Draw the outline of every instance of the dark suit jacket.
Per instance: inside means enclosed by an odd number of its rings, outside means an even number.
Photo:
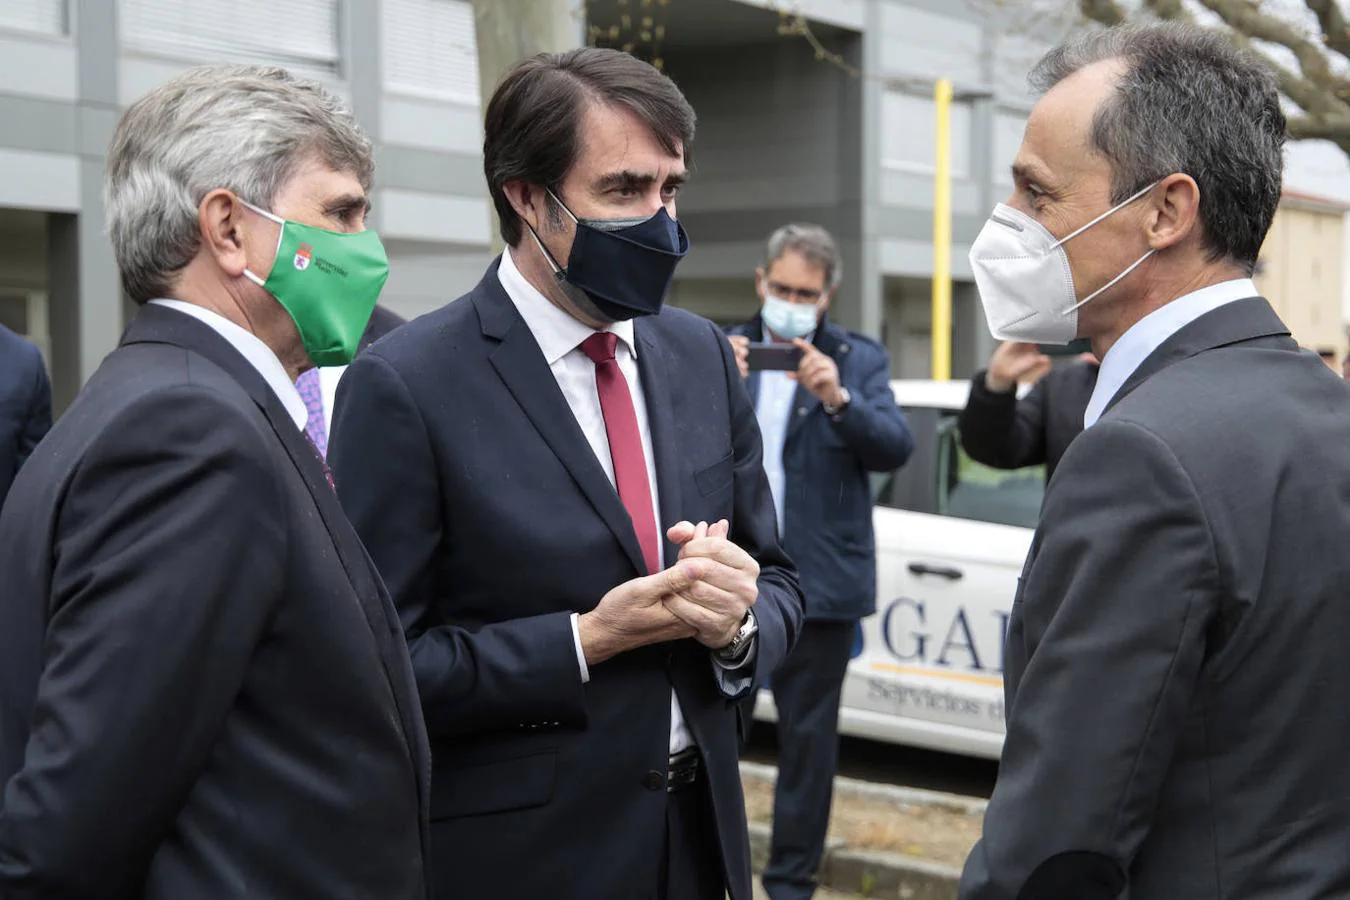
[[[817,398],[802,387],[797,388],[782,454],[787,484],[782,543],[798,568],[809,620],[856,620],[874,613],[876,606],[876,565],[869,472],[887,472],[903,466],[915,444],[890,388],[889,361],[885,349],[872,339],[847,331],[823,317],[813,344],[837,363],[842,384],[850,390],[851,402],[837,417],[827,416]],[[759,316],[728,331],[756,342],[765,340]],[[746,383],[753,406],[758,397],[759,373],[753,371]]]
[[[466,297],[398,329],[356,360],[340,386],[330,453],[344,507],[372,553],[404,620],[433,747],[432,839],[439,896],[456,900],[547,897],[551,900],[632,900],[655,888],[664,841],[671,683],[705,760],[732,897],[750,898],[750,859],[738,765],[738,706],[719,689],[710,652],[692,640],[647,647],[594,666],[583,685],[569,617],[592,609],[609,589],[647,572],[630,518],[584,436],[531,332],[500,284],[495,265]],[[732,538],[762,564],[756,678],[762,680],[794,644],[802,603],[791,564],[779,548],[755,419],[725,338],[714,324],[671,308],[636,322],[637,356],[649,412],[663,522],[729,519]]]
[[[0,895],[9,900],[159,898],[423,898],[429,758],[410,665],[392,606],[304,438],[261,376],[222,337],[190,316],[148,305],[21,472],[0,518],[0,622]]]
[[[37,347],[0,325],[0,505],[4,501],[16,472],[51,427],[51,397],[50,384],[44,363]]]
[[[370,318],[358,345],[358,352],[362,352],[375,342],[407,322],[405,318],[385,307],[377,305],[373,310]]]
[[[1025,396],[1019,399],[1015,392],[997,393],[985,386],[985,371],[977,372],[972,379],[967,403],[959,417],[959,430],[962,447],[972,459],[994,468],[1011,469],[1045,464],[1047,479],[1052,475],[1071,441],[1083,431],[1083,417],[1096,385],[1099,366],[1094,363],[1076,362],[1054,368],[1037,382]]]
[[[1350,711],[1343,699],[1350,680],[1350,552],[1350,389],[1314,355],[1302,354],[1266,301],[1250,297],[1209,312],[1166,341],[1125,384],[1101,420],[1072,443],[1050,488],[1010,618],[1006,676],[1007,740],[982,839],[967,864],[961,894],[963,900],[1115,900],[1128,880],[1130,900],[1252,900],[1350,897]]]

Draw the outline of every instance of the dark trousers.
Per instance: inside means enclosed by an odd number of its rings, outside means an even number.
[[[770,858],[762,881],[772,900],[806,900],[814,894],[828,826],[834,778],[838,761],[838,715],[843,681],[855,639],[855,621],[807,621],[792,652],[770,678],[778,719],[779,757]]]
[[[665,848],[655,896],[656,900],[725,900],[727,894],[717,830],[706,778],[702,772],[697,782],[667,794],[667,819]]]

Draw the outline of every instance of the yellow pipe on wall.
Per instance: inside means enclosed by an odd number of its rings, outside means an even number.
[[[932,305],[931,314],[931,347],[932,379],[942,381],[951,379],[952,322],[951,246],[952,224],[951,220],[950,117],[953,88],[949,80],[939,79],[935,87],[936,143],[934,190]]]

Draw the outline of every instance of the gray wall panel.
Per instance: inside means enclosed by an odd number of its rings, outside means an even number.
[[[78,150],[77,131],[77,107],[72,103],[0,94],[0,122],[7,123],[7,127],[0,129],[0,145],[20,149],[59,153],[74,153]]]
[[[879,235],[884,238],[897,238],[931,242],[933,231],[933,217],[930,211],[891,207],[886,207],[881,211],[878,221]],[[985,223],[987,216],[970,214],[952,215],[952,232],[954,241],[968,243],[974,240]]]
[[[438,243],[398,240],[388,240],[386,246],[390,259],[390,278],[381,296],[381,303],[403,316],[410,319],[434,310],[464,295],[481,280],[492,258],[490,252],[468,248],[451,248]]]
[[[481,155],[445,152],[386,145],[380,147],[377,158],[377,183],[382,187],[471,196],[487,194]]]
[[[78,151],[82,156],[101,158],[105,156],[120,115],[119,111],[115,109],[99,107],[94,108],[83,106],[79,108],[76,124],[78,132]]]
[[[72,0],[74,33],[78,51],[78,72],[79,96],[83,103],[115,107],[118,102],[119,43],[118,39],[117,4],[103,0]]]

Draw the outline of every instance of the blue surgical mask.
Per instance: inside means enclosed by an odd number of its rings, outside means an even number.
[[[682,227],[663,207],[650,217],[611,219],[580,219],[549,190],[550,195],[576,223],[576,230],[566,269],[560,266],[538,238],[534,235],[559,280],[583,292],[600,314],[612,321],[621,321],[660,312],[676,266],[689,250],[689,240]]]
[[[764,324],[777,336],[787,339],[805,338],[816,329],[818,322],[817,304],[796,304],[767,293],[761,314]]]

